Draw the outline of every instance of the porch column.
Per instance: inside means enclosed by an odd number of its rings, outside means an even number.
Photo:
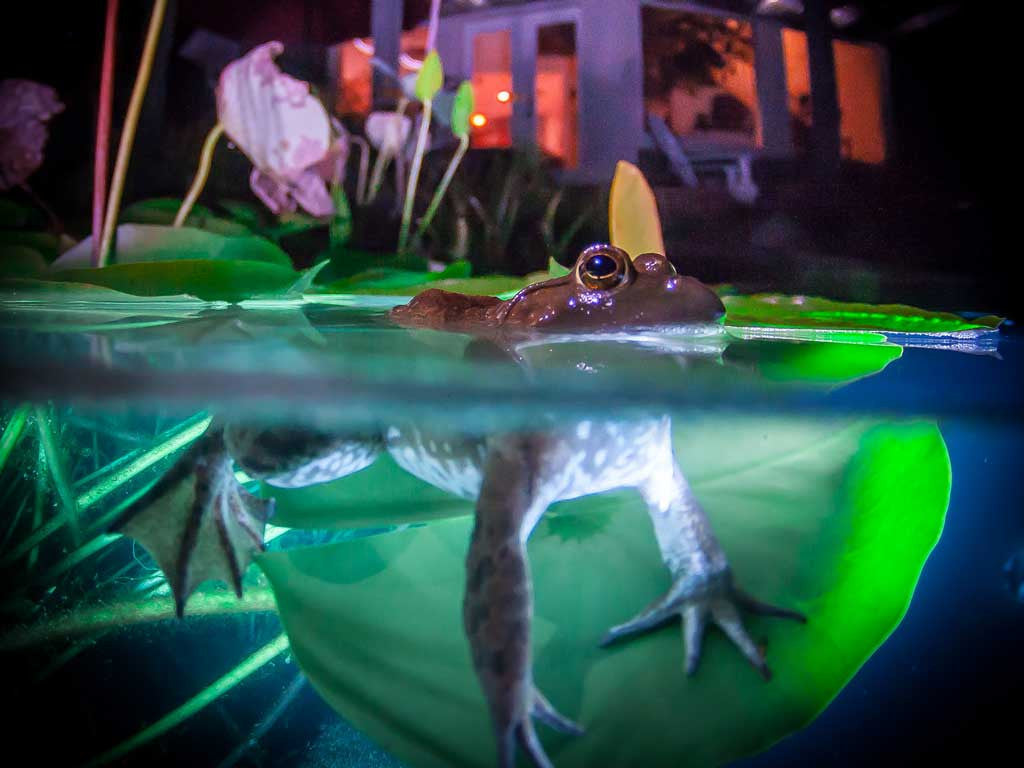
[[[643,75],[643,45],[639,4],[635,2],[610,2],[606,0],[581,0],[583,12],[577,32],[578,63],[580,162],[580,181],[607,184],[613,176],[616,161],[623,160],[636,163],[644,132]]]
[[[513,144],[521,148],[535,147],[537,143],[536,139],[535,116],[536,109],[535,98],[535,87],[537,48],[537,34],[532,25],[520,22],[511,24],[510,28],[512,91],[520,97],[515,101],[511,122],[511,132]]]
[[[834,56],[829,15],[829,4],[822,0],[808,0],[805,4],[805,19],[808,50],[812,108],[811,151],[813,167],[818,174],[824,177],[834,176],[838,172],[840,159],[839,115]]]
[[[394,72],[398,73],[403,11],[403,0],[372,0],[371,13],[371,29],[374,42],[375,56],[391,67]],[[390,78],[374,68],[373,75],[373,108],[377,110],[394,108],[399,95],[398,85]]]
[[[793,149],[791,123],[789,108],[781,24],[775,20],[756,16],[753,20],[755,77],[759,109],[762,146],[766,154],[776,156],[792,154]]]

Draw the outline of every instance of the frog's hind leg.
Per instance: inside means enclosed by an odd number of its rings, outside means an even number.
[[[115,520],[110,529],[135,539],[148,551],[163,572],[173,593],[177,615],[182,616],[186,600],[201,582],[211,579],[226,581],[241,596],[241,579],[253,556],[263,549],[264,524],[272,512],[273,501],[260,499],[246,492],[235,479],[231,458],[225,447],[223,429],[212,425],[150,489]]]
[[[467,557],[467,581],[464,602],[464,625],[470,644],[473,663],[491,711],[501,768],[514,768],[517,748],[522,748],[536,768],[552,766],[539,741],[531,717],[564,733],[581,734],[583,729],[557,712],[534,685],[530,641],[533,601],[526,547],[528,535],[551,501],[536,490],[544,487],[545,445],[542,436],[506,436],[489,440],[483,480],[477,506],[476,520]]]
[[[686,673],[691,676],[698,666],[705,629],[709,619],[721,629],[765,679],[770,679],[771,673],[762,653],[743,625],[740,610],[759,615],[791,619],[803,623],[807,619],[798,612],[760,602],[735,586],[727,560],[705,514],[674,460],[671,465],[654,472],[639,488],[647,503],[663,560],[674,578],[669,591],[634,618],[609,630],[600,644],[608,645],[625,637],[653,629],[677,618],[682,618]]]

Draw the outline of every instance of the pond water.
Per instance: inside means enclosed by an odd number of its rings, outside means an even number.
[[[463,627],[462,605],[475,496],[504,500],[528,493],[552,502],[528,542],[535,602],[532,626],[534,680],[555,707],[587,730],[573,737],[536,725],[554,766],[679,765],[902,764],[962,744],[998,746],[1011,738],[995,724],[1021,706],[1024,605],[1015,593],[1024,577],[1024,492],[1020,483],[1024,349],[1014,328],[967,337],[812,334],[800,340],[720,332],[476,340],[465,335],[394,327],[384,317],[393,300],[349,298],[329,304],[9,306],[0,317],[0,573],[3,579],[0,661],[16,714],[7,718],[8,745],[31,749],[41,763],[345,766],[494,765],[494,738]],[[772,670],[767,683],[719,628],[708,628],[696,672],[688,677],[678,611],[645,632],[601,647],[606,630],[631,618],[670,588],[672,553],[701,558],[657,509],[662,493],[700,504],[739,586],[759,600],[804,614],[806,624],[742,612],[751,643]],[[248,510],[243,525],[257,529],[264,499],[275,499],[263,553],[240,576],[241,600],[222,581],[191,585],[179,558],[192,507],[157,490],[194,470],[199,465],[225,467],[209,510]],[[161,564],[187,599],[180,621]],[[152,531],[180,531],[168,546]],[[119,522],[134,539],[110,531]]]

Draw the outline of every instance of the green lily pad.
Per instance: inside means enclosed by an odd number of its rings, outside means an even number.
[[[735,295],[721,297],[727,309],[726,324],[733,327],[771,327],[776,328],[873,330],[897,333],[918,333],[941,334],[973,330],[994,330],[1001,324],[1002,318],[987,316],[968,321],[958,315],[942,312],[933,312],[901,304],[877,305],[829,300],[824,298],[773,294],[758,294],[745,296]]]
[[[840,385],[878,372],[902,355],[902,346],[884,343],[883,339],[869,339],[877,343],[849,343],[802,341],[751,341],[732,343],[727,347],[724,357],[732,365],[748,365],[757,371],[763,379],[773,382],[791,382],[806,385],[811,384]]]
[[[559,768],[600,765],[712,766],[764,748],[810,721],[837,693],[902,619],[924,562],[941,532],[950,489],[950,465],[945,446],[935,424],[710,414],[676,422],[676,452],[731,561],[738,581],[761,599],[804,611],[808,625],[758,618],[747,619],[752,635],[765,645],[775,678],[766,684],[719,632],[710,631],[696,677],[683,675],[680,630],[675,624],[605,650],[596,646],[605,629],[634,615],[670,585],[644,507],[635,493],[606,494],[557,505],[540,524],[529,544],[536,598],[533,642],[536,681],[555,706],[587,727],[586,735],[574,739],[537,728],[549,754]],[[271,582],[294,655],[316,689],[335,708],[371,738],[413,766],[490,766],[496,754],[487,709],[472,671],[461,624],[464,558],[472,521],[468,517],[322,547],[267,554],[257,560]]]
[[[183,201],[176,198],[153,198],[136,202],[130,205],[121,212],[119,220],[123,223],[148,224],[167,226],[172,226]],[[249,236],[253,234],[252,229],[239,221],[218,216],[206,206],[195,204],[185,220],[185,226],[227,236]]]
[[[176,227],[146,224],[123,224],[117,228],[115,249],[110,263],[125,264],[188,260],[210,260],[260,262],[291,268],[292,262],[289,256],[275,244],[263,238],[251,235],[238,237],[224,235],[191,227]],[[82,241],[61,256],[53,265],[57,269],[91,266],[92,237]]]
[[[292,269],[278,264],[260,261],[193,259],[172,260],[108,265],[102,268],[86,268],[64,269],[47,273],[50,280],[103,286],[138,296],[158,296],[189,294],[207,301],[237,302],[254,296],[285,295],[301,276]]]
[[[21,247],[31,249],[39,253],[45,262],[53,261],[61,251],[73,245],[74,241],[64,236],[58,236],[48,232],[20,230],[0,231],[0,258],[4,257],[14,249]]]
[[[34,277],[45,271],[47,267],[47,261],[39,250],[28,245],[2,244],[0,248],[0,278],[15,277]]]

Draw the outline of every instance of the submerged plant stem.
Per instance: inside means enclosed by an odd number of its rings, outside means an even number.
[[[114,83],[114,67],[116,47],[116,34],[119,0],[107,0],[99,98],[94,159],[93,209],[92,214],[92,266],[100,266],[101,243],[104,217],[107,177],[109,166],[109,150]]]
[[[407,184],[398,247],[398,253],[405,253],[408,245],[409,232],[419,175],[429,133],[432,111],[432,105],[430,100],[423,102],[423,112],[415,150]]]
[[[204,141],[195,178],[173,222],[173,227],[181,227],[184,223],[207,181],[211,167],[213,153],[217,142],[225,130],[223,125],[218,121],[209,132]]]
[[[86,766],[97,766],[111,762],[158,737],[198,712],[271,661],[288,647],[287,635],[283,633],[275,639],[257,651],[233,669],[195,696],[153,724],[110,750],[87,762]]]
[[[140,114],[151,73],[157,45],[168,0],[155,0],[151,15],[136,79],[133,88],[121,135],[105,212],[104,223],[98,257],[96,266],[104,266],[107,261],[119,213],[120,202]]]
[[[469,135],[465,134],[460,138],[460,142],[435,192],[426,212],[419,222],[416,234],[413,239],[413,249],[416,249],[437,211],[451,181],[459,165],[469,146]]]

